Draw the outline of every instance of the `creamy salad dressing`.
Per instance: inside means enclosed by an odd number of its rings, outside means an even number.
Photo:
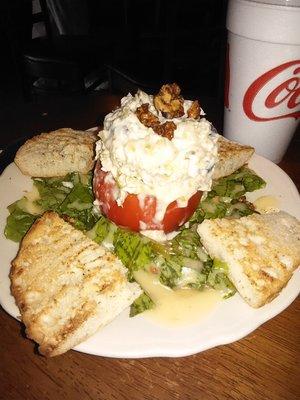
[[[261,196],[253,202],[253,203],[255,207],[258,212],[263,214],[273,212],[280,212],[279,201],[276,197],[272,196]]]
[[[155,303],[155,308],[144,312],[143,316],[157,323],[169,326],[183,326],[197,323],[211,313],[221,301],[221,294],[217,291],[210,289],[206,289],[202,291],[198,291],[193,289],[179,289],[173,290],[165,286],[160,283],[158,277],[153,274],[148,273],[142,270],[133,273],[136,280],[150,296]]]
[[[185,113],[184,117],[171,119],[177,126],[172,141],[155,133],[152,129],[145,126],[140,122],[135,112],[137,108],[143,104],[148,103],[150,111],[159,118],[161,123],[167,121],[155,108],[153,104],[153,97],[139,90],[135,97],[129,94],[121,100],[121,107],[106,116],[104,123],[104,130],[99,133],[100,139],[97,143],[96,149],[97,155],[101,162],[103,170],[111,173],[119,188],[116,199],[121,206],[128,193],[137,194],[142,203],[144,195],[156,197],[157,201],[155,220],[162,221],[167,205],[176,200],[180,207],[185,207],[190,197],[198,190],[205,191],[210,190],[212,181],[213,168],[217,159],[217,137],[212,130],[210,122],[203,118],[199,120],[189,119]],[[191,101],[184,101],[185,112],[191,106]]]
[[[171,240],[180,232],[178,231],[174,231],[169,233],[165,233],[161,230],[149,230],[143,229],[144,227],[143,223],[140,223],[141,231],[140,233],[149,238],[158,242],[162,242],[166,241]]]

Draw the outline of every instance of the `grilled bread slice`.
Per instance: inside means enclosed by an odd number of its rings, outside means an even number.
[[[237,219],[222,219],[206,220],[198,226],[198,232],[204,246],[212,258],[216,258],[228,264],[228,276],[244,300],[253,307],[260,307],[273,299],[287,283],[291,277],[293,272],[300,264],[300,222],[294,217],[285,212],[262,214],[255,214]]]
[[[82,131],[78,131],[68,128],[63,128],[55,131],[38,135],[26,141],[18,150],[15,157],[15,162],[23,174],[35,177],[51,177],[62,176],[75,171],[82,173],[87,173],[93,168],[95,155],[94,150],[97,136],[94,132]]]
[[[251,157],[254,153],[254,148],[250,146],[243,145],[226,139],[220,135],[218,135],[218,161],[214,169],[213,175],[213,179],[218,179],[222,177],[227,176],[231,174],[248,162]]]
[[[46,212],[40,219],[36,221],[22,241],[18,255],[12,263],[11,276],[11,289],[21,314],[22,320],[25,325],[27,336],[39,344],[39,351],[46,356],[55,356],[65,352],[94,334],[100,328],[108,323],[127,307],[142,293],[138,284],[127,282],[125,266],[111,253],[91,240],[82,233],[74,228],[53,212]]]

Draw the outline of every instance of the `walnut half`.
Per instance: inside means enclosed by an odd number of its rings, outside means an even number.
[[[196,100],[194,101],[193,101],[190,107],[187,111],[187,116],[190,118],[198,119],[200,116],[200,112],[201,110],[199,102]]]
[[[167,84],[162,86],[158,94],[154,96],[154,105],[157,110],[161,112],[164,117],[170,119],[183,116],[184,114],[183,99],[180,95],[181,90],[179,86],[175,83],[171,84]]]
[[[153,128],[154,132],[162,136],[168,138],[166,139],[172,140],[173,136],[174,136],[174,132],[176,129],[177,128],[175,123],[171,121],[168,121],[164,123],[156,126]]]
[[[157,117],[149,111],[149,105],[147,102],[136,109],[136,114],[141,123],[147,127],[152,127],[158,124],[160,124],[158,117]]]
[[[165,122],[164,124],[160,124],[158,117],[157,117],[149,111],[149,105],[150,104],[146,103],[138,107],[136,111],[136,114],[141,123],[147,127],[149,127],[153,129],[153,131],[161,136],[165,137],[170,140],[172,139],[174,135],[174,131],[176,130],[176,126],[174,122],[170,121]]]

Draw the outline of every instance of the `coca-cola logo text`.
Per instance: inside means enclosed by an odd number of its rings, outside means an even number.
[[[250,85],[245,94],[243,101],[243,109],[248,118],[255,121],[268,121],[286,118],[300,118],[300,109],[297,107],[300,103],[300,60],[296,60],[285,63],[270,70],[262,75]],[[285,104],[287,112],[279,115],[269,116],[258,115],[258,112],[254,110],[255,101],[259,95],[268,86],[269,93],[264,95],[264,108],[277,110],[280,105]],[[286,75],[283,73],[290,69],[291,75],[290,79],[286,79]],[[281,74],[284,80],[285,81],[278,83],[278,77],[280,81]],[[275,87],[272,87],[273,80]]]

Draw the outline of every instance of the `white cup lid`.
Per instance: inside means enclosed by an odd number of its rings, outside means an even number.
[[[300,0],[291,0],[287,1],[283,0],[229,0],[227,14],[227,20],[226,25],[229,31],[235,34],[256,40],[273,43],[296,45],[300,45]]]
[[[254,2],[264,4],[275,5],[279,6],[296,7],[300,7],[300,0],[249,0],[247,1]]]

